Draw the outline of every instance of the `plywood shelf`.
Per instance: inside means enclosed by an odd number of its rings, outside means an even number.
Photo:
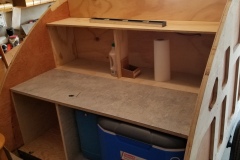
[[[80,73],[85,74],[102,77],[112,79],[117,79],[122,81],[126,81],[140,84],[158,87],[187,92],[194,93],[198,93],[199,91],[200,86],[202,78],[202,77],[185,73],[172,72],[172,77],[170,81],[162,82],[160,82],[154,81],[154,73],[153,69],[149,68],[141,68],[141,74],[136,78],[135,79],[131,78],[127,78],[123,77],[119,78],[119,79],[110,75],[109,64],[109,63],[104,62],[94,61],[83,59],[78,59],[74,61],[73,61],[62,66],[59,66],[58,69],[59,69],[76,73]]]
[[[64,148],[63,145],[60,131],[59,126],[54,126],[54,127],[50,129],[42,135],[33,141],[19,148],[20,151],[30,154],[35,157],[46,160],[65,160]]]
[[[173,90],[165,89],[162,88],[116,80],[83,74],[78,74],[57,69],[52,70],[47,72],[21,84],[13,88],[12,91],[19,94],[25,95],[53,103],[74,108],[85,111],[135,124],[148,128],[185,138],[188,137],[193,116],[195,105],[197,98],[197,94]]]
[[[124,24],[118,24],[94,23],[90,22],[90,18],[67,18],[65,19],[49,23],[47,23],[47,26],[54,26],[75,27],[87,27],[98,28],[119,29],[129,30],[150,31],[173,32],[186,32],[209,33],[213,33],[213,34],[217,32],[219,26],[219,22],[213,22],[193,21],[167,21],[167,25],[166,27],[146,26],[128,25]]]

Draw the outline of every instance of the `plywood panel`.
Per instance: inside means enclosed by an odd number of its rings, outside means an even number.
[[[191,34],[171,33],[149,32],[132,31],[128,31],[129,41],[129,60],[130,64],[141,67],[153,68],[154,64],[153,43],[155,39],[170,39],[170,51],[171,71],[176,72],[190,73],[194,75],[198,75],[202,76],[205,69],[212,45],[214,37],[214,35],[196,34]]]
[[[66,160],[74,160],[80,153],[80,144],[79,135],[77,130],[77,126],[75,118],[75,114],[74,109],[72,109],[68,107],[61,106],[57,106],[57,110],[59,119],[60,126],[63,139],[64,147],[65,148]]]
[[[16,94],[13,94],[14,105],[16,110],[20,127],[23,138],[25,144],[29,143],[35,139],[40,136],[48,130],[58,122],[57,119],[55,105],[52,103],[47,102],[32,98],[29,97]]]
[[[81,58],[89,59],[97,61],[105,62],[109,62],[108,56],[111,49],[111,46],[114,41],[113,30],[109,29],[105,29],[87,28],[75,28],[74,30],[75,40],[77,48],[78,57]]]
[[[93,17],[114,18],[137,19],[143,19],[174,20],[189,21],[193,20],[198,21],[212,21],[216,22],[220,21],[222,14],[224,8],[227,0],[183,0],[179,1],[173,0],[130,0],[132,1],[126,0],[117,1],[115,0],[69,0],[69,4],[70,12],[71,17]]]
[[[0,131],[5,135],[7,148],[11,150],[15,149],[23,143],[16,116],[12,105],[10,93],[10,88],[35,76],[55,67],[53,55],[51,48],[51,44],[47,29],[45,25],[46,23],[54,21],[68,17],[69,13],[68,7],[67,3],[63,3],[58,9],[54,11],[48,10],[44,16],[37,23],[34,28],[29,35],[25,40],[22,45],[19,49],[14,60],[11,65],[5,78],[0,97]]]
[[[58,125],[54,126],[45,132],[45,133],[38,137],[33,141],[19,148],[20,151],[27,153],[31,153],[32,156],[39,158],[43,160],[65,160],[65,156],[63,148],[63,145],[61,137],[60,130]]]
[[[51,37],[51,41],[54,54],[55,62],[57,66],[62,65],[75,59],[76,58],[77,58],[76,48],[75,35],[73,31],[73,28],[63,27],[49,27],[48,29],[50,37]]]
[[[187,138],[189,133],[192,116],[197,96],[197,94],[178,91],[156,87],[121,81],[104,78],[88,75],[71,73],[71,72],[53,69],[13,88],[13,91],[19,93],[39,98],[43,100],[49,101],[66,106],[71,106],[78,109],[105,116],[110,117],[145,127],[159,131],[182,137]]]
[[[150,31],[176,32],[191,32],[212,33],[216,33],[218,29],[219,23],[220,22],[216,22],[196,21],[166,21],[167,25],[164,27],[153,25],[148,24],[150,25],[143,26],[142,24],[136,23],[135,25],[131,24],[126,24],[119,22],[115,21],[111,21],[111,23],[107,23],[103,21],[101,23],[100,21],[97,23],[93,23],[90,18],[74,18],[70,17],[65,19],[46,24],[49,26],[76,27],[102,28],[109,29],[131,30]]]
[[[206,67],[197,102],[195,114],[191,128],[190,136],[189,136],[186,153],[185,155],[185,159],[194,159],[198,158],[203,159],[205,156],[200,154],[199,149],[201,146],[201,142],[204,138],[204,134],[205,136],[208,132],[208,128],[206,126],[212,125],[212,119],[215,119],[215,133],[211,136],[215,137],[214,139],[214,143],[212,147],[213,153],[210,153],[210,159],[221,159],[222,155],[227,143],[229,138],[230,132],[237,120],[240,112],[239,108],[239,104],[234,96],[238,93],[238,84],[234,82],[239,81],[239,72],[236,63],[240,63],[238,61],[240,54],[240,44],[236,45],[237,41],[239,35],[234,32],[239,29],[239,22],[240,18],[238,12],[239,14],[239,0],[234,0],[228,2],[219,31],[216,36],[213,45]],[[210,107],[209,107],[212,101],[212,97],[215,94],[215,103]],[[225,54],[229,47],[229,58],[225,59]],[[233,107],[238,108],[233,115],[232,110]],[[213,88],[216,88],[216,94],[214,93],[213,95]],[[226,125],[222,128],[221,128],[224,122]],[[226,68],[224,64],[230,65]],[[223,104],[226,108],[226,111],[223,107]],[[197,157],[197,155],[201,156],[202,157]],[[220,131],[224,129],[224,132]]]

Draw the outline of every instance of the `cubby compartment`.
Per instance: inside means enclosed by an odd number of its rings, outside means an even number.
[[[202,31],[190,32],[176,32],[179,30],[168,32],[164,29],[152,28],[148,30],[142,28],[138,30],[138,28],[124,28],[124,25],[118,25],[119,28],[103,26],[98,27],[99,23],[91,23],[84,19],[84,22],[80,23],[82,19],[76,19],[80,21],[79,24],[71,25],[66,24],[61,21],[47,24],[53,46],[56,63],[59,69],[93,75],[111,78],[110,71],[109,53],[111,49],[111,45],[114,41],[117,60],[117,76],[120,80],[172,89],[190,92],[194,93],[198,93],[203,75],[215,36],[215,34]],[[164,82],[160,82],[154,81],[154,39],[165,39],[169,40],[170,46],[170,61],[171,79]],[[128,66],[132,66],[136,69],[131,71]],[[135,78],[137,79],[126,79],[125,76]]]
[[[129,63],[134,65],[140,67],[141,71],[141,75],[137,78],[143,80],[147,83],[152,84],[155,86],[159,86],[173,89],[174,87],[178,86],[178,88],[183,90],[192,92],[196,92],[200,86],[202,79],[203,75],[214,39],[215,35],[216,34],[193,33],[163,32],[143,31],[128,31],[128,39],[129,49],[128,51]],[[170,56],[170,60],[171,80],[164,82],[158,82],[154,81],[154,39],[164,39],[169,40]]]
[[[24,153],[29,154],[35,157],[48,160],[63,160],[65,159],[63,143],[59,126],[55,104],[42,100],[41,100],[20,94],[16,93],[12,94],[17,114],[24,144],[25,145],[19,148],[20,153]],[[27,157],[21,157],[25,159]],[[24,154],[21,155],[24,156]]]
[[[113,30],[111,29],[85,28],[87,27],[62,27],[52,26],[47,28],[48,29],[52,42],[52,44],[54,51],[55,60],[56,64],[59,69],[88,74],[93,75],[98,74],[102,74],[110,77],[110,70],[109,53],[111,49],[111,46],[114,41]]]

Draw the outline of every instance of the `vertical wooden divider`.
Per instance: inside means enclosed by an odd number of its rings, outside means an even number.
[[[118,78],[122,77],[121,68],[122,67],[121,62],[123,59],[128,57],[128,36],[127,31],[123,30],[114,30],[114,37],[115,47],[117,63],[117,70]]]

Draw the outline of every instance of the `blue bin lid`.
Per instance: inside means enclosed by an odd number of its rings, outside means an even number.
[[[103,117],[99,117],[98,119],[98,123],[102,128],[106,130],[122,136],[124,136],[133,139],[152,145],[168,149],[182,149],[186,147],[187,140],[183,138],[178,137],[164,133],[145,128],[131,124],[130,124],[116,120],[111,119]]]

